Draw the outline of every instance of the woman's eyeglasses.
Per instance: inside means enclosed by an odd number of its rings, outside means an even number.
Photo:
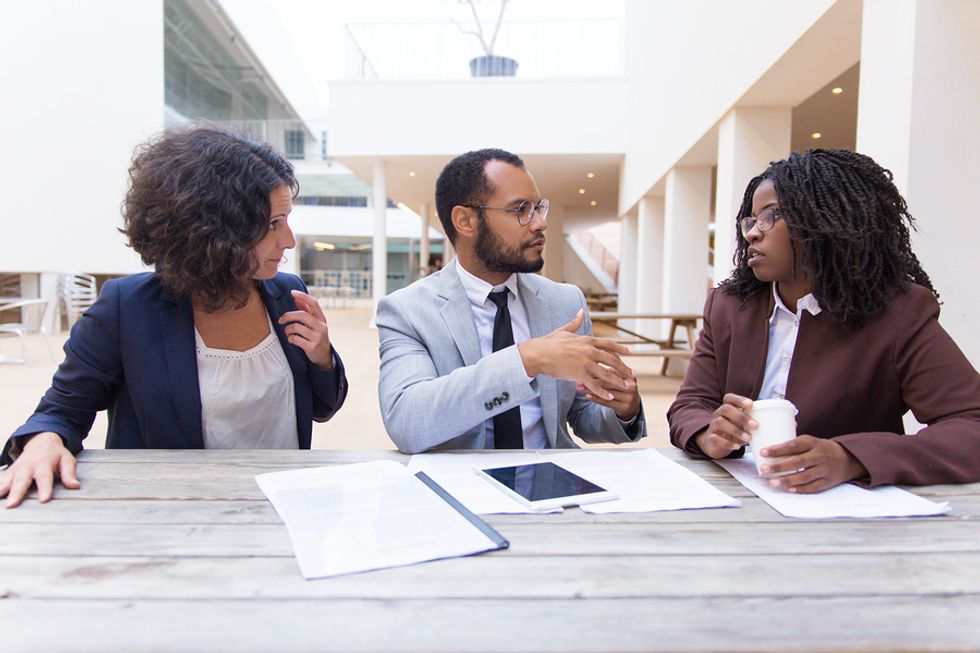
[[[533,219],[536,211],[542,220],[546,221],[550,203],[548,199],[541,199],[537,204],[528,200],[522,201],[518,206],[513,208],[505,207],[495,207],[483,205],[466,204],[462,205],[468,208],[484,210],[495,210],[516,213],[518,221],[521,226],[527,226]]]
[[[771,206],[761,211],[758,216],[749,215],[740,219],[740,223],[741,233],[744,238],[748,239],[748,234],[754,227],[758,227],[759,231],[766,232],[772,229],[777,219],[782,217],[778,208]]]

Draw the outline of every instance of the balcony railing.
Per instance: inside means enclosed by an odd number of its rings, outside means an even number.
[[[303,121],[283,119],[271,119],[267,120],[208,120],[211,124],[216,124],[231,130],[248,134],[254,139],[267,142],[291,160],[325,160],[329,159],[326,147],[326,131],[315,135]],[[193,122],[182,118],[172,118],[167,121],[167,127],[179,126]]]
[[[473,24],[434,23],[354,23],[346,25],[349,38],[348,77],[356,79],[454,79],[471,77],[470,61],[484,54],[477,38],[464,32],[473,28]],[[618,77],[624,75],[624,44],[622,18],[566,20],[505,21],[501,26],[493,54],[515,60],[518,66],[516,76],[524,78],[547,78]]]

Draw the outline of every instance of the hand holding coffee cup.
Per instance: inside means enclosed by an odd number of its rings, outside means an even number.
[[[762,474],[761,465],[771,463],[779,458],[766,458],[760,453],[763,449],[792,440],[797,437],[795,417],[799,412],[793,403],[784,399],[755,400],[748,412],[758,425],[751,433],[751,441],[757,472],[764,477],[772,477],[795,473],[795,470],[778,473]]]

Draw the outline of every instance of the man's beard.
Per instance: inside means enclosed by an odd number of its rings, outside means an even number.
[[[488,271],[506,273],[531,273],[540,271],[544,265],[543,256],[538,256],[536,260],[529,260],[524,257],[523,252],[534,243],[539,242],[543,237],[538,236],[530,240],[522,241],[518,247],[509,247],[487,224],[485,219],[481,218],[478,222],[478,229],[475,244],[475,254]]]

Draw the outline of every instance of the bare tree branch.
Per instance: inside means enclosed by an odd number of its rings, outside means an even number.
[[[474,22],[476,27],[476,31],[467,29],[454,17],[450,10],[450,19],[457,27],[461,33],[473,35],[479,40],[482,47],[487,55],[492,55],[501,26],[506,7],[510,0],[499,0],[500,6],[499,13],[494,28],[492,37],[488,45],[479,15],[476,8],[476,0],[457,0],[458,4],[468,6],[473,16]]]
[[[488,51],[487,49],[488,54],[492,54],[493,49],[502,24],[504,13],[509,0],[500,0],[500,9],[493,35],[490,44]]]
[[[483,32],[482,27],[476,8],[474,0],[456,0],[460,5],[468,5],[472,13],[476,27],[476,31],[465,29],[463,25],[450,13],[450,19],[462,33],[473,35],[478,39],[486,54],[492,54],[492,43],[488,46]]]

